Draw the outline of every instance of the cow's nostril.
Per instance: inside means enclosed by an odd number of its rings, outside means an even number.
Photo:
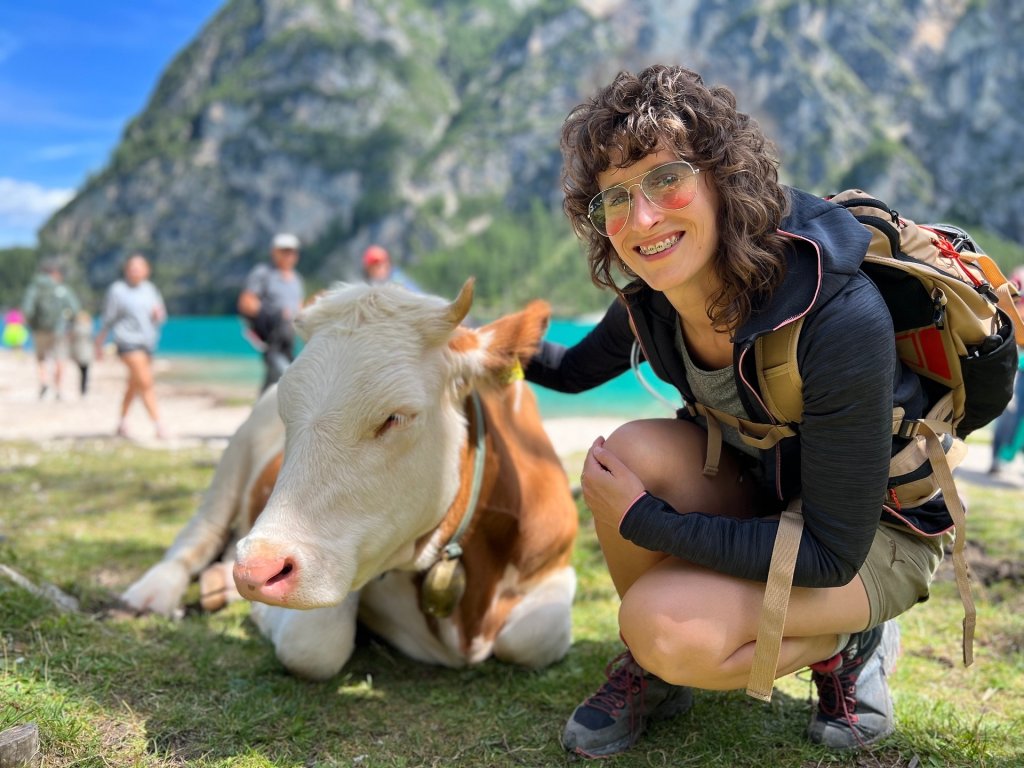
[[[294,569],[292,561],[286,561],[285,564],[279,572],[266,581],[265,586],[270,586],[275,584],[280,581],[285,580]]]

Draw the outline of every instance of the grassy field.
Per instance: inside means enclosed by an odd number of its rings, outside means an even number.
[[[0,560],[38,584],[51,583],[80,600],[80,612],[63,612],[0,576],[0,730],[31,721],[40,727],[44,766],[556,766],[574,762],[559,747],[558,738],[568,713],[602,678],[605,663],[620,651],[615,622],[616,603],[585,508],[575,558],[580,581],[574,612],[575,644],[565,660],[545,670],[528,672],[493,661],[463,671],[413,664],[371,638],[365,638],[339,677],[316,685],[286,675],[249,620],[246,603],[213,615],[197,613],[194,587],[184,621],[120,618],[110,611],[114,596],[157,559],[195,508],[212,475],[217,455],[210,450],[156,451],[86,442],[52,447],[0,443]],[[610,761],[615,766],[815,767],[819,766],[996,767],[1024,766],[1024,526],[1020,489],[961,482],[971,501],[971,539],[976,542],[979,618],[975,665],[967,670],[958,662],[960,603],[949,577],[937,583],[933,599],[901,618],[905,649],[894,678],[898,732],[869,753],[839,755],[809,746],[803,735],[811,708],[811,684],[803,673],[781,681],[771,705],[759,704],[741,693],[697,693],[693,711],[673,721],[656,723],[635,750]]]

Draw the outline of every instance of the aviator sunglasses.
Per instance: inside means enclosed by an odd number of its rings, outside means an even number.
[[[630,213],[631,203],[630,189],[635,186],[639,186],[644,195],[653,205],[666,210],[676,210],[684,208],[692,202],[696,195],[699,170],[686,161],[680,160],[661,165],[604,190],[593,197],[588,206],[588,218],[597,232],[606,237],[613,237],[623,229]]]

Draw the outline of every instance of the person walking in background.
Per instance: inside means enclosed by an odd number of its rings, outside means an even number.
[[[273,238],[271,250],[271,264],[258,264],[248,275],[237,303],[238,312],[245,317],[252,331],[263,346],[262,351],[265,368],[265,376],[261,391],[276,383],[294,358],[294,320],[302,304],[305,293],[303,279],[295,267],[299,259],[300,241],[294,234],[280,233]]]
[[[649,720],[677,716],[692,707],[692,689],[741,689],[750,679],[767,575],[782,511],[799,497],[804,519],[776,677],[809,667],[819,696],[806,733],[812,742],[837,749],[862,749],[894,732],[894,713],[888,682],[900,648],[896,617],[927,598],[953,524],[941,495],[896,517],[883,508],[894,445],[892,414],[894,403],[920,419],[926,398],[919,378],[898,362],[890,313],[875,284],[860,270],[871,236],[847,210],[811,194],[779,184],[777,157],[756,122],[737,108],[734,94],[681,67],[653,66],[636,75],[625,72],[568,115],[562,130],[564,208],[584,244],[593,282],[616,292],[618,298],[587,337],[569,348],[545,341],[525,369],[528,381],[565,392],[589,390],[629,369],[634,340],[660,377],[674,385],[687,403],[699,403],[740,420],[766,421],[750,351],[756,338],[801,318],[799,350],[805,408],[799,432],[771,447],[744,440],[736,427],[683,410],[676,419],[635,420],[594,441],[585,459],[580,482],[620,604],[617,627],[627,650],[608,666],[608,680],[573,711],[562,733],[563,747],[588,758],[630,749]],[[713,426],[720,426],[722,442],[708,443]]]
[[[28,327],[31,332],[36,356],[40,399],[44,398],[52,385],[55,398],[60,399],[64,360],[67,356],[69,321],[79,309],[79,302],[73,291],[64,283],[62,267],[56,259],[47,258],[41,262],[39,271],[27,287],[22,302],[22,308]],[[52,366],[52,379],[50,372]]]
[[[103,345],[109,333],[115,345],[118,356],[127,369],[128,377],[116,434],[127,438],[127,416],[134,398],[140,398],[154,425],[157,437],[163,439],[168,436],[161,421],[154,383],[152,358],[157,346],[160,329],[167,316],[165,305],[159,290],[149,281],[150,265],[143,255],[136,253],[128,258],[123,267],[123,279],[115,281],[106,293],[100,329],[95,340],[96,357],[101,358]]]
[[[94,324],[92,316],[85,310],[80,310],[76,314],[71,329],[71,357],[78,366],[80,374],[80,394],[83,398],[87,394],[88,386],[88,372],[95,355],[94,330]]]
[[[382,246],[375,244],[370,246],[365,250],[362,258],[363,272],[365,281],[373,286],[386,283],[395,283],[416,292],[421,292],[419,286],[400,269],[393,264],[389,252]]]
[[[990,474],[999,476],[1004,464],[1012,462],[1024,442],[1024,377],[1024,347],[1018,347],[1018,370],[1015,378],[1013,398],[1004,412],[996,421],[993,433]],[[1024,291],[1024,267],[1020,267],[1013,272],[1011,279],[1019,291]],[[1024,296],[1018,302],[1024,311]]]

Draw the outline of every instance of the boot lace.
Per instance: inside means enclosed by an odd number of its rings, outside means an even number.
[[[643,676],[643,672],[635,662],[630,652],[626,651],[613,659],[606,667],[605,672],[608,679],[597,691],[585,701],[585,706],[593,708],[606,713],[616,719],[628,705],[631,730],[635,729],[641,722],[646,681]]]
[[[817,688],[819,711],[828,717],[845,720],[852,725],[858,721],[856,710],[857,703],[856,694],[856,668],[853,664],[846,668],[842,664],[842,655],[838,655],[822,663],[812,665],[812,678]]]
[[[818,709],[821,714],[840,722],[845,722],[861,748],[867,747],[855,725],[860,721],[857,714],[856,681],[864,658],[859,654],[851,660],[845,660],[842,654],[838,654],[830,659],[811,665],[812,677],[818,692]]]

